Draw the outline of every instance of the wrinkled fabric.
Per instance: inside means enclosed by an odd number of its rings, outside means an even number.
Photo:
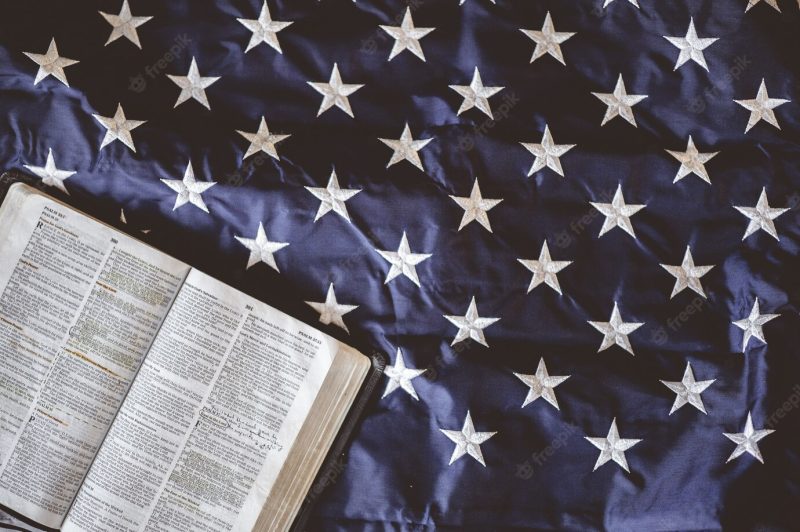
[[[800,13],[796,1],[778,0],[781,13],[762,0],[746,13],[747,0],[639,0],[640,10],[626,0],[557,2],[422,0],[412,9],[416,26],[437,28],[421,40],[425,63],[407,51],[387,62],[393,42],[378,25],[398,25],[406,5],[398,1],[269,1],[272,19],[294,23],[277,34],[284,54],[263,44],[244,54],[251,34],[235,18],[258,18],[260,2],[131,0],[133,15],[155,17],[137,29],[142,50],[123,38],[104,46],[112,28],[97,12],[119,13],[119,2],[28,0],[0,4],[0,170],[44,165],[50,148],[59,168],[78,172],[65,182],[73,202],[112,222],[124,208],[129,230],[149,229],[146,241],[366,352],[404,353],[406,366],[428,370],[413,382],[419,401],[400,390],[372,401],[349,449],[345,467],[317,499],[309,530],[797,530],[800,525],[800,281],[800,144]],[[543,356],[552,375],[572,375],[556,389],[560,411],[540,400],[521,409],[527,389],[512,373],[532,374]],[[498,431],[481,446],[486,468],[467,456],[448,466],[453,444],[439,429],[459,430],[469,409],[477,431]],[[612,462],[592,472],[599,451],[583,438],[604,436],[615,417],[622,437],[643,439],[626,453],[630,474]],[[322,96],[306,83],[328,81],[335,61],[345,82],[365,85],[349,97],[355,119],[334,108],[317,117]],[[608,203],[620,183],[627,203],[647,206],[631,218],[636,239],[617,228],[598,238],[603,218],[588,202]],[[324,187],[334,166],[342,187],[363,190],[346,204],[352,223],[331,212],[314,223],[319,201],[303,187]],[[629,336],[636,356],[614,347],[597,354],[602,337],[587,321],[606,321],[616,301],[625,320],[645,324]],[[396,250],[404,230],[414,252],[433,255],[417,266],[421,287],[404,277],[384,283],[389,266],[375,250]],[[558,31],[577,33],[561,45],[566,67],[548,56],[529,62],[534,45],[519,28],[539,30],[549,9]],[[546,123],[557,142],[577,146],[561,158],[565,178],[548,169],[526,176],[534,158],[520,143],[540,143]],[[675,395],[658,381],[679,381],[688,360],[698,380],[717,379],[702,395],[707,415],[688,405],[669,415]],[[574,261],[558,275],[563,296],[543,284],[527,294],[531,274],[516,259],[536,259],[546,238],[554,260]],[[463,315],[473,295],[481,315],[501,318],[484,330],[489,348],[474,342],[450,346],[457,329],[442,315]],[[622,73],[629,94],[648,94],[633,110],[638,129],[618,117],[601,127],[605,107],[591,92],[610,93]],[[701,280],[707,299],[687,290],[669,298],[675,280],[659,264],[679,264],[688,244],[698,265],[715,265]],[[211,111],[191,100],[173,109],[179,90],[165,75],[185,75],[194,56],[203,75],[221,78],[206,91]],[[211,214],[188,205],[173,212],[175,195],[160,179],[181,179],[190,160],[198,180],[218,183],[202,195]],[[771,206],[791,209],[775,220],[779,242],[762,230],[742,240],[748,220],[732,206],[753,206],[764,186]],[[492,233],[475,223],[458,230],[463,211],[449,196],[467,196],[477,176],[484,197],[504,200],[489,212]],[[234,236],[253,237],[261,221],[272,241],[291,243],[275,255],[281,273],[260,264],[246,271],[247,251]],[[678,51],[663,36],[684,36],[691,17],[701,36],[720,38],[704,52],[709,72],[692,61],[675,70]],[[494,121],[476,109],[456,114],[462,100],[448,85],[468,85],[477,65],[485,85],[505,88],[490,99]],[[762,121],[745,135],[749,112],[732,101],[754,98],[763,78],[772,97],[792,100],[774,110],[781,130]],[[61,55],[81,62],[65,69],[70,88],[50,77],[34,86],[37,65],[22,52],[44,53],[54,36]],[[711,186],[692,174],[673,184],[679,163],[664,150],[684,151],[690,134],[701,152],[720,152],[707,166]],[[118,141],[99,149],[106,131],[91,115],[112,116],[119,102],[130,119],[148,121],[132,132],[136,153]],[[424,172],[405,161],[386,168],[392,152],[378,138],[398,138],[407,121],[415,139],[434,139],[420,151]],[[318,315],[303,301],[322,301],[331,282],[341,303],[360,306],[344,318],[351,333],[318,324]],[[292,135],[276,146],[281,159],[242,156],[249,145],[236,131],[255,132],[263,115],[273,132]],[[749,411],[756,427],[776,430],[759,443],[765,464],[746,454],[726,464],[735,445],[722,434],[742,432]],[[767,345],[753,339],[742,354],[742,331],[731,322],[747,317],[757,296],[763,313],[781,314],[764,327]]]

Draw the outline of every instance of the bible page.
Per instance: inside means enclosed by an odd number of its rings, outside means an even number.
[[[103,445],[65,522],[63,531],[248,531],[252,529],[340,346],[336,340],[193,269],[185,281]]]
[[[7,196],[0,225],[0,503],[45,526],[59,528],[137,370],[188,271],[189,267],[99,222],[93,220],[29,188],[14,185]]]

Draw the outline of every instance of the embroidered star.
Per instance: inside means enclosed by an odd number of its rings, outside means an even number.
[[[700,153],[694,144],[691,134],[688,140],[687,148],[685,152],[666,150],[669,154],[679,161],[681,165],[672,183],[676,183],[685,177],[690,174],[695,174],[708,184],[712,183],[704,165],[720,152]]]
[[[607,437],[586,437],[584,438],[601,451],[595,464],[593,471],[595,471],[601,466],[610,461],[613,461],[623,468],[626,472],[630,472],[624,452],[628,450],[643,440],[639,439],[620,439],[617,427],[615,418],[613,418]]]
[[[391,281],[402,274],[411,280],[415,285],[420,286],[420,282],[415,267],[422,262],[430,258],[433,254],[419,254],[411,252],[405,231],[404,231],[397,251],[388,251],[376,250],[391,266],[386,278],[385,284]]]
[[[404,50],[408,50],[420,59],[425,61],[425,57],[422,49],[419,40],[434,30],[435,28],[431,27],[427,28],[416,28],[412,19],[410,7],[407,8],[400,26],[396,26],[380,25],[379,27],[388,34],[395,40],[394,44],[389,56],[388,61],[390,61]]]
[[[174,106],[175,107],[190,99],[194,99],[205,107],[210,110],[210,105],[204,90],[221,78],[219,77],[202,77],[199,72],[195,58],[192,58],[188,74],[184,76],[167,75],[167,77],[181,89],[179,96]]]
[[[250,251],[246,270],[257,264],[263,262],[277,271],[280,272],[274,257],[274,253],[286,247],[290,243],[280,242],[271,242],[266,235],[262,222],[260,221],[256,237],[252,239],[245,238],[235,235],[236,240]],[[322,322],[322,315],[320,319]]]
[[[789,210],[788,208],[770,208],[764,186],[755,207],[734,206],[734,208],[749,219],[748,227],[747,227],[742,240],[756,232],[760,229],[765,231],[774,238],[779,241],[780,239],[777,233],[773,220]]]
[[[450,85],[449,87],[461,95],[464,99],[456,115],[458,115],[474,107],[476,107],[491,118],[494,118],[487,98],[492,96],[503,89],[501,86],[489,87],[484,86],[477,66],[476,65],[471,83],[467,86],[459,85]]]
[[[660,382],[677,395],[669,413],[670,415],[685,405],[690,404],[703,413],[707,414],[700,394],[713,383],[716,379],[697,382],[694,376],[693,371],[688,361],[681,381],[677,382],[660,380]]]
[[[45,185],[54,187],[69,195],[69,193],[64,184],[64,181],[76,173],[76,171],[71,171],[61,170],[56,167],[54,160],[52,149],[50,148],[46,159],[46,163],[44,167],[39,167],[28,165],[24,165],[24,167],[40,178]]]
[[[601,322],[589,321],[588,323],[605,335],[598,351],[598,353],[614,345],[618,345],[632,355],[634,355],[628,336],[644,324],[639,322],[624,322],[619,312],[617,302],[615,302],[609,322]]]
[[[327,293],[325,302],[315,302],[307,301],[305,302],[320,314],[319,321],[326,325],[333,323],[335,325],[342,328],[349,334],[349,331],[343,320],[344,315],[358,308],[358,305],[349,305],[339,304],[336,298],[333,283],[330,283]]]
[[[47,51],[45,54],[40,54],[24,52],[26,56],[39,65],[38,71],[34,81],[34,86],[47,77],[51,75],[68,87],[69,87],[64,68],[78,63],[79,61],[59,56],[57,46],[54,38],[52,38]]]
[[[480,317],[477,310],[475,297],[473,296],[467,310],[466,314],[463,316],[444,315],[444,317],[459,329],[450,346],[469,338],[489,348],[484,335],[483,329],[497,322],[501,318],[493,317]]]
[[[612,203],[603,203],[591,202],[589,203],[606,217],[598,237],[602,236],[609,231],[617,227],[622,229],[633,237],[637,238],[629,218],[647,205],[641,204],[633,204],[629,205],[625,203],[621,189],[619,184],[612,199]]]
[[[743,336],[742,352],[745,352],[749,341],[754,337],[765,344],[767,343],[763,331],[763,326],[768,322],[780,316],[780,314],[761,314],[760,311],[758,298],[756,298],[754,304],[748,317],[737,321],[731,322],[737,327],[744,331]]]
[[[647,95],[628,95],[622,76],[620,73],[613,93],[591,93],[606,104],[607,108],[601,127],[619,115],[635,127],[638,127],[632,111],[632,107],[648,97]]]
[[[699,38],[696,32],[695,26],[692,18],[690,18],[690,24],[685,37],[674,37],[664,36],[669,42],[680,50],[679,55],[674,70],[676,70],[690,60],[695,62],[708,71],[708,67],[703,52],[705,49],[718,40],[718,38]]]
[[[638,0],[628,0],[628,2],[638,8],[640,8],[639,3],[638,5]],[[604,5],[603,3],[603,8],[605,8],[615,0],[605,0]]]
[[[681,265],[675,266],[660,264],[664,269],[676,278],[676,281],[670,299],[688,287],[702,297],[706,297],[699,279],[711,270],[714,266],[695,266],[689,245],[688,245]]]
[[[188,203],[190,203],[208,214],[209,211],[202,197],[202,193],[215,185],[215,182],[198,182],[195,177],[191,161],[189,161],[182,180],[173,180],[161,179],[162,182],[178,194],[174,206],[173,211]]]
[[[131,13],[128,0],[124,0],[119,15],[108,14],[101,11],[99,12],[112,27],[112,31],[105,45],[106,47],[112,42],[123,36],[130,41],[140,49],[142,48],[138,35],[137,28],[153,18],[152,16],[141,17],[133,16]]]
[[[441,432],[456,444],[448,465],[452,464],[467,453],[485,467],[486,465],[481,450],[480,445],[498,433],[496,432],[476,432],[471,417],[468,409],[463,427],[460,431],[456,430],[452,430],[440,429]]]
[[[773,110],[781,105],[791,101],[787,99],[770,98],[765,84],[765,80],[762,79],[756,98],[748,100],[733,100],[740,105],[751,112],[745,131],[746,133],[757,124],[763,120],[777,128],[781,129]]]
[[[361,189],[341,189],[339,185],[335,169],[331,173],[327,186],[325,188],[319,187],[305,187],[308,191],[321,201],[315,217],[314,223],[327,213],[332,211],[341,216],[349,222],[351,222],[346,206],[345,202],[350,199],[361,191]]]
[[[112,142],[116,140],[120,141],[134,152],[136,152],[135,146],[130,132],[137,127],[145,123],[145,121],[133,120],[127,119],[120,103],[113,117],[106,117],[95,114],[91,115],[106,128],[106,132],[99,149],[101,149]]]
[[[732,453],[726,461],[726,464],[745,453],[749,454],[756,458],[759,462],[764,463],[764,461],[759,448],[757,442],[775,431],[770,429],[754,430],[751,413],[749,410],[743,433],[724,433],[722,434],[737,445]]]
[[[479,188],[478,180],[476,177],[469,197],[450,196],[464,211],[458,231],[473,221],[476,221],[491,233],[492,231],[487,212],[504,200],[500,199],[484,199]]]
[[[526,36],[533,40],[536,44],[533,54],[530,61],[532,63],[547,53],[563,64],[566,64],[561,50],[560,45],[576,34],[573,32],[557,32],[554,27],[550,13],[547,11],[544,23],[541,31],[520,29]]]
[[[572,261],[552,261],[549,250],[546,239],[542,246],[538,260],[516,259],[534,274],[533,275],[526,293],[529,293],[543,282],[561,295],[562,294],[557,276],[558,273],[572,263]]]
[[[517,377],[530,388],[524,401],[522,406],[523,408],[537,399],[541,397],[557,409],[560,410],[554,391],[554,388],[566,380],[571,376],[550,376],[548,372],[543,358],[540,358],[535,375],[530,375],[515,373],[513,374]]]
[[[251,19],[237,18],[237,21],[247,28],[252,34],[245,53],[262,43],[266,43],[281,54],[282,52],[277,36],[277,32],[281,31],[292,24],[294,22],[285,22],[273,21],[266,0],[264,0],[260,14],[258,19]]]
[[[530,176],[546,167],[550,168],[558,174],[563,177],[564,173],[560,162],[560,158],[577,145],[555,144],[548,125],[546,124],[542,140],[540,144],[530,143],[521,143],[531,154],[535,155],[535,159],[527,175]]]
[[[277,160],[279,160],[279,156],[276,149],[275,144],[291,136],[290,135],[272,134],[269,129],[264,117],[262,115],[259,127],[256,133],[249,133],[244,131],[236,130],[240,135],[250,142],[250,144],[243,158],[244,159],[260,151],[267,154]]]
[[[408,123],[406,122],[402,133],[399,139],[389,139],[379,138],[379,140],[392,149],[393,153],[389,162],[387,168],[395,164],[404,160],[408,161],[420,170],[424,171],[424,169],[418,152],[430,142],[433,138],[414,140],[413,138]]]
[[[766,4],[774,8],[776,11],[781,12],[781,10],[776,0],[764,0]],[[746,7],[745,12],[747,12],[756,5],[762,1],[760,0],[749,0],[748,4]]]
[[[343,84],[339,71],[337,63],[334,63],[329,82],[306,82],[319,93],[323,95],[323,99],[320,106],[317,117],[332,107],[335,106],[342,110],[351,117],[354,117],[349,101],[348,97],[365,85],[361,84]]]
[[[389,378],[385,391],[381,397],[385,397],[400,388],[409,394],[414,400],[419,400],[417,393],[411,381],[426,372],[426,370],[407,368],[404,361],[402,352],[399,347],[397,350],[396,359],[394,366],[387,365],[384,370],[384,374]]]

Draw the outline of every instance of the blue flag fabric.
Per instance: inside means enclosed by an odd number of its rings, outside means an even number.
[[[797,222],[800,203],[800,8],[795,0],[590,0],[525,2],[520,0],[384,0],[86,1],[28,0],[0,4],[0,167],[39,175],[53,190],[140,231],[149,242],[363,350],[389,355],[384,396],[373,402],[342,466],[334,469],[327,489],[316,495],[310,530],[797,530],[800,525],[800,229]]]

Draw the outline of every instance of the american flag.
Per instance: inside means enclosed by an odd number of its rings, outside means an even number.
[[[0,167],[38,175],[52,191],[126,226],[159,247],[363,350],[389,355],[382,396],[372,403],[344,462],[318,497],[309,530],[798,530],[800,526],[800,233],[800,8],[795,0],[361,0],[103,1],[7,0],[0,5]]]

